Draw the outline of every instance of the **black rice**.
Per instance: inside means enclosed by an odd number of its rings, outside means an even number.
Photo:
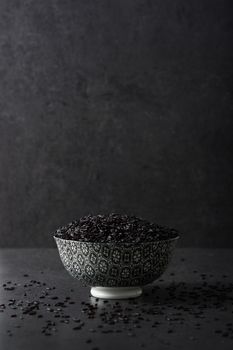
[[[136,243],[149,242],[176,238],[178,235],[178,231],[174,229],[159,225],[134,216],[123,215],[112,213],[105,215],[88,215],[73,221],[67,225],[59,228],[54,234],[57,237],[65,239],[86,242],[113,242]]]

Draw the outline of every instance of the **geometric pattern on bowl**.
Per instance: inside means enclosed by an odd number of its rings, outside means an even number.
[[[178,237],[171,239],[155,242],[147,242],[138,244],[132,243],[102,243],[82,242],[71,240],[62,239],[54,236],[62,262],[69,273],[74,277],[80,280],[82,284],[91,286],[116,287],[142,286],[150,283],[157,279],[165,270],[169,262]]]

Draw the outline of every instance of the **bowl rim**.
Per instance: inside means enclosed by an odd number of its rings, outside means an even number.
[[[178,240],[180,238],[180,234],[175,237],[170,238],[166,239],[162,239],[153,241],[149,241],[134,243],[136,242],[96,242],[86,241],[82,241],[71,239],[67,239],[60,237],[56,236],[56,234],[54,234],[53,237],[55,240],[59,239],[63,241],[75,242],[87,244],[91,244],[108,245],[126,245],[124,244],[131,245],[129,244],[133,245],[138,246],[146,244],[151,244],[163,242],[170,242]]]

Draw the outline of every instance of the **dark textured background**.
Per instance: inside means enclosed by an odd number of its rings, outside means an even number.
[[[231,157],[233,122],[233,104],[231,92],[233,74],[232,25],[232,1],[216,0],[143,0],[49,0],[0,0],[0,246],[52,246],[51,231],[75,218],[90,212],[94,213],[114,211],[133,213],[158,222],[176,227],[184,233],[181,245],[197,246],[224,247],[233,246],[232,184],[233,172]]]

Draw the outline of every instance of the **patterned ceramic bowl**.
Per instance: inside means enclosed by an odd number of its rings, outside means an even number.
[[[142,294],[141,287],[154,281],[164,272],[169,262],[178,237],[166,240],[154,242],[147,242],[138,244],[132,243],[100,243],[82,242],[64,239],[54,236],[59,251],[60,257],[67,271],[74,277],[78,279],[85,285],[90,285],[92,297],[115,299],[136,297]]]

